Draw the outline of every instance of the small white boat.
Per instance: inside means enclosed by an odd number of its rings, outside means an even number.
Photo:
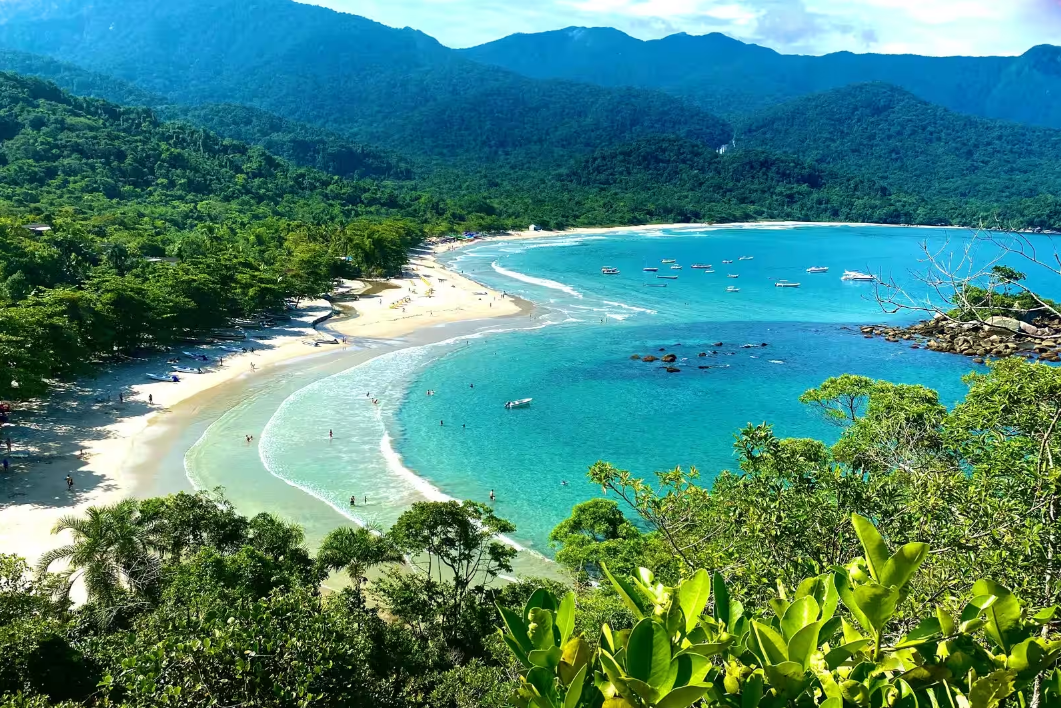
[[[728,278],[732,278],[734,279],[739,278],[739,274],[730,274],[729,273]]]
[[[156,374],[148,373],[146,376],[150,379],[157,381],[164,382],[179,382],[180,380],[178,376],[174,374]]]
[[[520,408],[526,407],[530,405],[533,399],[531,398],[526,398],[507,402],[503,406],[507,409],[511,409]]]
[[[601,273],[607,275],[615,275],[620,274],[619,268],[609,267],[604,267],[601,269]]]
[[[722,262],[725,264],[731,264],[734,262],[731,260],[723,260]]]
[[[741,292],[739,288],[733,286],[729,286],[726,291],[729,293],[734,293]]]
[[[845,271],[845,272],[841,279],[845,281],[855,281],[870,282],[878,280],[874,275],[864,273],[857,271]]]
[[[663,259],[662,262],[664,264],[669,264],[674,263],[677,261],[674,259]]]
[[[677,280],[679,276],[667,275],[657,275],[657,279]]]
[[[818,273],[827,273],[830,269],[827,267],[811,267],[806,270],[807,273],[817,274]]]
[[[709,264],[694,264],[690,266],[693,269],[703,269],[708,270],[713,268],[713,266]]]
[[[201,373],[198,369],[194,368],[176,365],[170,367],[175,371],[180,373],[189,374],[196,374]]]
[[[647,267],[643,269],[646,272],[657,272],[659,268],[653,267]]]
[[[650,287],[663,288],[668,287],[666,283],[661,284],[645,283],[644,286],[646,287]]]
[[[755,256],[742,256],[738,260],[743,261],[753,260]]]
[[[672,265],[671,268],[673,270],[682,270],[682,266],[680,265]]]
[[[786,281],[780,281],[775,283],[775,287],[784,288],[799,288],[801,284],[799,283],[793,283]]]

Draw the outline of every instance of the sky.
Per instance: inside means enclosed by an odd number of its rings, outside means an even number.
[[[767,46],[784,53],[821,54],[838,51],[951,55],[1015,55],[1039,44],[1061,44],[1061,0],[302,0],[363,16],[393,27],[411,27],[427,33],[448,46],[458,48],[474,46],[520,32],[540,32],[573,26],[614,27],[640,39],[653,39],[680,32],[695,34],[721,32],[735,38]]]

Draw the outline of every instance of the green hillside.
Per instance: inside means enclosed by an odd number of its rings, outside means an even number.
[[[766,48],[741,42],[717,33],[700,36],[681,34],[644,42],[609,28],[573,28],[534,34],[518,34],[463,51],[463,55],[492,66],[504,67],[530,77],[592,82],[604,86],[631,86],[662,90],[688,99],[714,113],[732,118],[806,95],[857,83],[884,82],[900,86],[922,99],[964,113],[1037,125],[1061,128],[1061,110],[1055,98],[1061,91],[1061,47],[1038,46],[1020,57],[947,57],[838,53],[821,56],[784,55]]]
[[[100,0],[89,5],[68,0],[43,5],[23,0],[0,7],[0,45],[46,55],[131,82],[176,104],[239,103],[341,133],[357,141],[432,160],[473,164],[506,158],[520,162],[555,164],[602,146],[654,134],[676,134],[719,147],[731,137],[725,123],[667,94],[636,89],[611,89],[557,81],[537,81],[466,59],[419,32],[389,28],[359,17],[286,0],[262,0],[251,5],[238,0],[170,2],[159,0]]]
[[[896,189],[930,198],[965,199],[999,202],[1061,192],[1061,131],[961,115],[923,101],[901,89],[884,84],[862,84],[802,98],[756,114],[741,123],[736,140],[737,146],[788,153],[853,174],[863,174]]]

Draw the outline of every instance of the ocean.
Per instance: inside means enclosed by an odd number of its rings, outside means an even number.
[[[970,234],[966,232],[855,226],[780,226],[672,230],[480,243],[441,256],[444,263],[493,288],[536,303],[532,316],[499,320],[430,345],[396,350],[298,389],[282,402],[264,426],[258,447],[261,462],[272,475],[311,494],[360,524],[384,529],[416,500],[457,498],[487,502],[493,490],[496,513],[516,523],[513,543],[549,557],[548,533],[576,504],[601,494],[586,478],[587,467],[602,459],[649,479],[657,470],[696,467],[706,484],[721,470],[734,468],[733,437],[746,424],[770,423],[779,436],[835,439],[839,431],[798,401],[799,394],[833,376],[847,372],[936,388],[948,406],[960,400],[966,390],[961,377],[977,367],[971,360],[862,337],[859,324],[913,321],[917,313],[884,314],[874,298],[874,284],[840,281],[844,270],[864,270],[893,278],[917,298],[927,290],[910,271],[924,268],[922,247],[959,258]],[[675,353],[677,373],[631,357]],[[505,401],[530,397],[528,408],[506,410]],[[802,283],[800,288],[775,288],[782,279]],[[689,268],[694,263],[714,265],[713,274]],[[810,266],[829,266],[827,274],[806,274]],[[604,265],[620,269],[619,275],[601,275]],[[973,254],[980,263],[994,254],[986,250]],[[678,280],[662,280],[646,266]],[[681,271],[661,261],[674,259]]]

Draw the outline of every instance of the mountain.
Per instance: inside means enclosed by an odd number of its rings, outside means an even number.
[[[10,0],[0,4],[0,47],[43,54],[133,83],[139,88],[177,104],[238,103],[337,132],[349,138],[437,162],[478,164],[499,159],[557,164],[609,144],[656,134],[675,134],[718,147],[730,139],[727,123],[666,93],[630,88],[607,88],[563,81],[529,79],[516,73],[474,62],[418,31],[392,29],[360,17],[287,0],[182,0],[97,0],[91,4],[76,0]]]
[[[1061,131],[962,115],[921,100],[905,90],[885,84],[860,84],[802,98],[765,110],[739,123],[736,146],[791,154],[853,174],[861,174],[881,182],[892,189],[931,198],[974,199],[999,202],[1061,192]]]
[[[822,56],[785,55],[757,45],[746,44],[717,33],[700,36],[678,34],[651,41],[638,40],[611,28],[572,28],[536,34],[519,34],[463,51],[463,55],[485,64],[507,68],[533,78],[586,81],[605,86],[628,86],[662,90],[689,99],[709,111],[730,118],[803,96],[855,83],[884,82],[899,86],[921,98],[962,113],[1061,128],[1061,47],[1039,46],[1020,57],[940,57],[839,53]]]

